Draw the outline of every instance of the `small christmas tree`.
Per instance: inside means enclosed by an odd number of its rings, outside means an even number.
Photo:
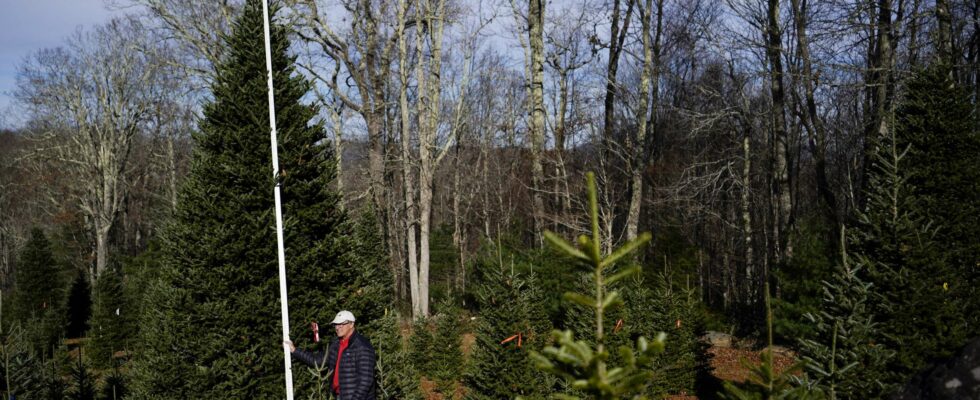
[[[55,398],[54,395],[58,394],[54,385],[57,379],[57,372],[50,367],[50,361],[46,362],[34,351],[33,346],[27,339],[24,331],[18,323],[0,326],[0,386],[6,398]]]
[[[648,394],[657,397],[685,392],[694,393],[697,376],[705,367],[699,355],[705,352],[706,348],[699,338],[703,330],[700,314],[700,303],[693,288],[687,287],[675,287],[668,273],[664,272],[657,277],[657,283],[654,289],[650,289],[645,281],[639,277],[630,279],[625,299],[634,323],[639,329],[632,336],[652,335],[656,332],[665,332],[667,345],[664,352],[656,356],[654,361],[649,368],[655,374],[649,386]]]
[[[377,328],[370,337],[377,354],[377,362],[378,398],[385,400],[416,400],[421,399],[419,388],[419,374],[415,368],[406,368],[410,363],[408,346],[399,328],[400,319],[395,312],[388,312],[384,317],[377,321]]]
[[[655,355],[663,351],[665,334],[660,333],[652,344],[643,335],[637,339],[635,348],[623,346],[617,349],[623,363],[611,366],[608,362],[610,352],[606,348],[606,334],[608,327],[605,318],[606,312],[623,303],[618,291],[609,291],[610,286],[641,271],[638,266],[625,268],[609,276],[606,275],[611,267],[649,240],[651,236],[648,232],[606,255],[601,255],[601,239],[599,232],[597,193],[594,174],[588,173],[587,178],[592,236],[579,236],[578,248],[550,232],[544,232],[549,243],[575,259],[581,265],[591,269],[595,285],[592,295],[577,293],[566,293],[564,299],[595,310],[594,345],[582,340],[575,340],[573,330],[558,331],[552,332],[556,346],[546,346],[541,353],[532,352],[532,357],[540,369],[565,380],[573,391],[595,399],[612,399],[628,397],[642,397],[653,374],[647,368],[653,361]],[[579,398],[567,394],[566,398]]]
[[[475,340],[470,353],[470,359],[465,377],[466,386],[469,390],[467,399],[498,399],[519,396],[526,398],[542,398],[553,390],[553,381],[531,365],[528,356],[531,350],[541,350],[548,341],[547,333],[551,330],[547,317],[541,289],[533,275],[520,275],[512,272],[508,267],[498,264],[495,257],[482,257],[475,268],[480,277],[476,292],[478,313],[474,332]]]
[[[463,365],[463,356],[461,348],[463,331],[463,323],[460,308],[452,297],[446,297],[437,304],[436,309],[438,313],[434,318],[435,322],[434,339],[431,344],[429,357],[431,362],[428,376],[434,380],[439,391],[447,398],[453,398],[456,391],[458,380],[461,376],[459,367]]]
[[[95,400],[96,395],[95,378],[90,369],[89,365],[84,360],[82,348],[79,347],[78,356],[71,365],[70,371],[69,386],[66,394],[68,399],[73,400]]]
[[[87,346],[87,354],[95,367],[104,369],[114,367],[113,357],[115,352],[127,349],[130,332],[129,325],[125,319],[129,316],[124,302],[122,277],[117,268],[109,268],[102,274],[97,282],[93,291],[92,314],[89,332],[89,342]]]
[[[823,300],[820,312],[807,314],[817,334],[813,339],[800,340],[801,357],[806,361],[806,368],[809,373],[808,386],[820,389],[830,399],[842,398],[861,399],[879,398],[888,391],[885,382],[891,381],[887,363],[895,355],[879,343],[881,332],[872,312],[873,295],[871,285],[861,280],[859,276],[869,261],[861,256],[853,261],[847,251],[844,232],[842,228],[841,239],[841,262],[831,281],[823,281]]]

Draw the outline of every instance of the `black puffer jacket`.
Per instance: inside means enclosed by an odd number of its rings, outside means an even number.
[[[339,369],[339,393],[338,400],[376,400],[376,395],[374,374],[377,354],[367,339],[355,331],[351,336],[348,346],[344,351],[341,357]],[[300,349],[296,349],[291,355],[310,367],[318,368],[325,363],[324,371],[331,371],[326,378],[332,387],[334,369],[339,345],[339,338],[335,338],[331,343],[326,352],[311,352]]]

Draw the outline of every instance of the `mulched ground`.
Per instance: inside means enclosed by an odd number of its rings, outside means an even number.
[[[750,375],[749,371],[741,360],[745,360],[753,366],[759,365],[761,361],[760,355],[763,350],[755,350],[734,348],[712,347],[707,350],[712,357],[710,363],[713,370],[711,374],[722,380],[740,382],[744,382]],[[790,351],[777,348],[774,352],[774,357],[773,361],[776,372],[779,373],[786,370],[796,362],[795,354]]]

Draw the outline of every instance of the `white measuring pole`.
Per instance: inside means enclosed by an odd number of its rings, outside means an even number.
[[[275,183],[274,193],[275,199],[275,211],[277,236],[279,281],[282,322],[283,341],[289,339],[288,301],[287,292],[282,217],[281,198],[281,183],[279,175],[279,169],[277,149],[277,133],[274,100],[274,89],[272,69],[270,35],[270,25],[267,0],[262,0],[264,21],[264,33],[268,87],[268,95],[273,171]],[[286,400],[293,400],[293,386],[291,368],[291,356],[288,346],[283,344],[286,384]]]

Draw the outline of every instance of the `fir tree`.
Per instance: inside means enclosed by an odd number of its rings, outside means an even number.
[[[42,230],[36,228],[31,230],[31,234],[19,257],[15,275],[16,283],[15,314],[19,320],[41,319],[45,312],[62,297],[60,270],[53,256],[50,243]]]
[[[871,285],[861,280],[860,275],[870,261],[860,256],[853,262],[847,251],[845,240],[846,234],[841,233],[841,260],[835,275],[828,281],[823,282],[823,301],[819,312],[806,314],[817,334],[811,339],[800,340],[801,358],[806,361],[806,370],[810,373],[807,385],[826,393],[828,398],[863,399],[880,398],[887,390],[885,383],[891,374],[886,364],[895,354],[875,341],[880,341],[880,327],[872,313],[873,298]]]
[[[66,304],[68,321],[65,331],[65,337],[74,338],[84,337],[88,329],[88,324],[91,314],[91,289],[89,285],[89,280],[84,272],[78,271],[72,277]]]
[[[469,362],[464,379],[468,390],[467,399],[498,399],[519,396],[526,398],[542,398],[553,390],[554,381],[530,364],[529,351],[540,350],[550,341],[547,335],[551,328],[546,313],[543,294],[534,275],[520,275],[505,271],[503,266],[485,256],[474,269],[480,277],[476,290],[476,299],[479,312],[476,321],[474,334],[475,340],[470,352]]]
[[[173,219],[163,234],[164,266],[159,280],[151,286],[147,300],[153,306],[143,314],[142,354],[135,359],[133,390],[137,396],[164,398],[281,398],[285,387],[283,370],[273,194],[268,128],[268,105],[261,1],[248,0],[233,26],[225,57],[217,68],[212,101],[204,106],[204,117],[194,138],[195,145],[191,170],[182,188]],[[352,275],[362,271],[351,226],[338,203],[339,196],[332,191],[336,167],[322,125],[312,123],[318,110],[301,102],[311,85],[295,72],[294,57],[287,56],[288,38],[284,27],[273,24],[271,30],[280,169],[288,281],[291,336],[298,347],[312,348],[306,330],[310,321],[328,321],[358,295]],[[313,378],[296,373],[297,396],[313,390]],[[368,312],[358,315],[358,322],[381,318]]]
[[[128,380],[128,376],[118,367],[118,363],[114,363],[115,365],[104,376],[103,382],[99,391],[98,397],[102,400],[116,400],[126,398],[128,394],[127,386]]]
[[[412,325],[411,335],[409,338],[409,350],[411,365],[417,372],[421,376],[431,379],[431,372],[436,369],[431,356],[434,351],[435,341],[434,330],[429,317],[422,316],[422,317],[415,319]]]
[[[947,282],[944,291],[946,301],[961,310],[980,310],[980,239],[980,163],[980,133],[977,129],[974,100],[968,87],[956,84],[952,79],[951,66],[938,64],[917,73],[908,81],[905,96],[897,111],[896,132],[897,144],[900,149],[908,148],[901,172],[907,180],[909,194],[917,197],[919,215],[936,227],[935,240],[939,252],[946,256],[946,262],[954,277]],[[969,336],[980,335],[980,313],[969,313]],[[962,338],[962,334],[945,331],[944,335]],[[958,348],[959,344],[948,342],[951,346],[947,350]]]
[[[886,349],[896,350],[896,356],[890,363],[890,370],[899,372],[895,379],[910,375],[930,360],[947,356],[964,342],[968,313],[964,313],[954,294],[947,290],[951,282],[957,282],[956,272],[947,265],[946,254],[941,251],[932,222],[924,216],[922,203],[909,184],[906,159],[910,146],[899,144],[893,132],[880,139],[869,177],[869,190],[866,209],[860,213],[852,242],[855,253],[868,259],[860,279],[873,285],[873,318],[881,324],[878,336]]]
[[[80,347],[78,357],[72,365],[70,371],[70,379],[66,397],[71,400],[95,400],[96,396],[95,378],[91,372],[88,363],[83,360],[83,353]]]
[[[60,268],[53,255],[51,245],[42,230],[34,228],[20,256],[16,271],[16,290],[14,298],[14,312],[16,320],[22,321],[28,341],[40,355],[50,355],[50,349],[64,336],[66,321],[66,308],[64,287]]]
[[[598,399],[611,399],[627,397],[643,398],[652,375],[648,368],[656,354],[663,351],[665,334],[661,332],[652,343],[642,336],[636,340],[636,345],[619,347],[618,353],[622,362],[614,364],[608,362],[610,353],[606,348],[606,334],[609,327],[606,322],[606,312],[622,305],[622,296],[616,291],[609,288],[617,282],[641,272],[639,266],[631,266],[609,275],[611,267],[651,239],[648,232],[605,255],[601,253],[601,238],[599,232],[597,191],[594,174],[588,173],[587,180],[591,236],[580,235],[577,247],[546,230],[544,235],[550,244],[575,260],[577,264],[591,269],[595,289],[591,295],[579,293],[565,293],[564,299],[594,309],[594,345],[582,340],[576,340],[572,330],[556,331],[551,333],[556,345],[547,346],[540,352],[532,351],[531,356],[538,368],[556,377],[563,378],[575,395],[565,395],[564,398],[579,398],[578,394]]]
[[[41,358],[27,339],[24,331],[18,323],[0,327],[0,383],[6,398],[35,398],[50,399],[54,398],[50,392],[52,382],[55,378],[55,373]]]
[[[431,360],[429,376],[434,380],[439,391],[447,398],[455,397],[456,388],[460,377],[460,368],[463,364],[463,355],[461,350],[464,327],[460,308],[452,297],[445,297],[436,306],[437,313],[433,318],[435,323],[433,341],[430,347],[431,353],[427,356]]]
[[[399,317],[395,312],[390,312],[378,321],[376,330],[370,338],[376,350],[377,356],[377,366],[376,370],[378,383],[378,398],[384,400],[407,399],[405,400],[421,399],[419,388],[419,376],[415,368],[406,368],[405,366],[410,364],[407,344],[399,328]]]
[[[706,351],[699,337],[703,330],[700,314],[700,304],[693,288],[675,286],[666,272],[659,275],[654,289],[649,288],[646,282],[639,278],[629,280],[624,298],[633,320],[631,335],[635,341],[639,336],[651,336],[658,332],[667,332],[665,351],[656,356],[649,369],[655,372],[649,387],[649,394],[658,397],[685,392],[694,394],[696,378],[704,367],[699,355]]]
[[[342,298],[342,308],[352,311],[358,319],[358,332],[370,337],[374,330],[379,329],[381,320],[394,306],[393,277],[387,264],[386,251],[377,247],[384,242],[380,234],[381,231],[376,219],[376,214],[370,209],[366,209],[357,216],[353,229],[354,247],[348,254],[352,259],[349,270],[344,271],[347,275],[342,278],[347,284],[337,288],[338,295]]]

